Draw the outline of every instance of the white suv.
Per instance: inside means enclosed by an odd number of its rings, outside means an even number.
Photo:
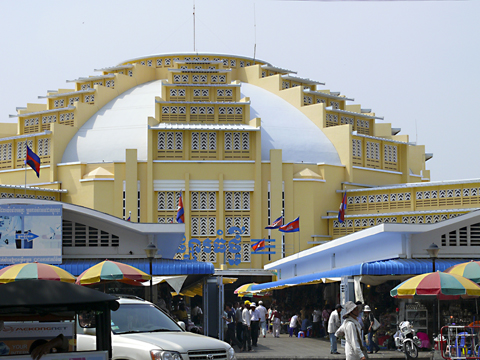
[[[236,360],[235,353],[232,347],[225,342],[209,337],[188,332],[184,330],[159,308],[153,304],[139,298],[125,297],[120,297],[119,301],[120,305],[119,310],[111,312],[111,321],[113,360],[192,360],[197,359]],[[96,339],[94,329],[83,329],[77,336],[77,351],[96,350]]]

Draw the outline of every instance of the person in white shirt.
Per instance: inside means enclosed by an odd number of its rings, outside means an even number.
[[[251,336],[251,323],[250,306],[251,302],[247,300],[246,302],[245,300],[245,306],[242,312],[243,337],[242,340],[243,346],[241,347],[245,350],[246,348],[248,351],[252,351]]]
[[[335,333],[340,328],[341,324],[340,315],[342,308],[341,304],[337,304],[335,308],[335,311],[332,312],[329,318],[328,325],[328,331],[330,339],[331,353],[332,354],[340,354],[337,350],[337,341]]]
[[[252,345],[253,347],[257,347],[259,332],[260,313],[259,312],[257,308],[256,310],[256,305],[253,301],[250,306],[251,324],[251,335]]]
[[[291,337],[295,334],[296,337],[297,327],[297,323],[300,327],[301,325],[300,319],[297,312],[291,317],[289,327],[289,337]]]
[[[361,329],[358,319],[359,314],[361,307],[350,301],[345,304],[345,313],[343,317],[345,320],[341,327],[336,331],[335,335],[340,337],[341,336],[345,336],[345,348],[346,360],[366,360],[365,352],[366,352],[362,344],[361,335]]]
[[[266,323],[267,315],[267,310],[263,305],[263,301],[259,301],[259,305],[257,308],[258,313],[259,311],[260,317],[260,324],[261,336],[262,334],[264,338],[266,337],[267,329],[267,321]]]
[[[313,321],[313,337],[319,337],[320,329],[320,324],[322,312],[319,308],[318,305],[316,305],[313,312],[312,311]]]

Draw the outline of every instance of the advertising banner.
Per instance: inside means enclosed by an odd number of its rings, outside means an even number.
[[[0,263],[5,264],[12,264],[30,262],[43,262],[53,264],[60,264],[62,260],[62,205],[0,205]]]
[[[5,355],[14,355],[29,354],[29,349],[33,342],[40,339],[50,340],[62,333],[69,341],[69,351],[75,351],[75,345],[74,322],[57,322],[39,323],[35,322],[29,323],[23,323],[11,322],[9,323],[5,323],[4,327],[0,332],[0,357],[1,355],[3,360]]]

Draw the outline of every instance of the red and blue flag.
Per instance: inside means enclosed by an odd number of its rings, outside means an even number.
[[[39,156],[36,154],[26,145],[27,151],[25,162],[27,164],[36,172],[37,176],[38,177],[39,177],[40,167],[41,162]]]
[[[253,244],[252,243],[252,248],[254,252],[265,249],[265,239],[263,239]]]
[[[264,228],[267,229],[277,229],[281,227],[283,223],[283,215],[278,218],[270,225]]]
[[[177,211],[176,220],[179,223],[184,223],[184,210],[182,198],[180,193]]]
[[[131,221],[131,216],[130,216],[125,220],[127,221]]]
[[[347,208],[347,204],[346,191],[345,192],[339,209],[338,218],[339,222],[343,223],[344,221],[345,213]]]
[[[280,227],[279,226],[279,231],[284,232],[298,232],[300,231],[299,224],[299,217],[296,218],[296,219]]]

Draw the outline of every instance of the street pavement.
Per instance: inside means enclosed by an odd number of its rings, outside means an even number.
[[[279,338],[274,338],[269,333],[265,338],[260,337],[258,341],[258,346],[253,348],[253,352],[241,352],[235,347],[237,359],[260,359],[264,360],[275,359],[301,359],[306,360],[313,359],[317,360],[322,359],[345,359],[345,352],[339,342],[338,347],[339,356],[330,354],[330,344],[328,338],[323,339],[305,338],[299,338],[289,337],[288,334],[281,334]],[[395,359],[401,360],[405,359],[404,353],[393,350],[381,350],[376,354],[369,354],[369,359]],[[421,351],[419,354],[419,359],[433,359],[433,351]]]

